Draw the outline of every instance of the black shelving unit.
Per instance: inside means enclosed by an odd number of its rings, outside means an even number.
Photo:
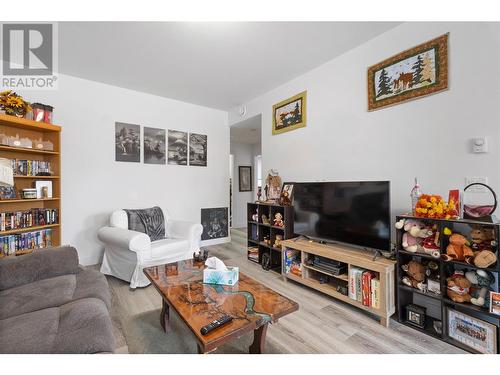
[[[396,231],[397,271],[397,301],[398,319],[400,323],[422,332],[472,353],[479,352],[449,336],[448,328],[448,310],[453,310],[496,326],[496,354],[500,349],[500,316],[490,313],[488,308],[478,306],[468,303],[457,303],[448,298],[446,293],[447,285],[446,280],[456,268],[464,271],[479,269],[478,267],[463,262],[451,261],[446,261],[441,258],[435,258],[429,255],[405,251],[401,246],[404,229]],[[401,280],[405,274],[401,267],[411,260],[424,261],[434,260],[439,266],[441,294],[436,294],[428,291],[426,292],[404,285]],[[396,217],[396,221],[403,219],[413,219],[437,225],[440,235],[440,253],[445,255],[449,237],[444,234],[444,228],[449,228],[454,233],[460,233],[467,237],[472,227],[483,226],[494,229],[495,237],[497,244],[494,249],[498,257],[500,233],[500,223],[488,223],[480,221],[460,219],[453,220],[418,218],[404,215]],[[409,303],[427,307],[427,314],[424,328],[413,325],[406,320],[406,307]],[[485,269],[495,275],[495,282],[491,285],[491,289],[497,292],[500,290],[500,268],[498,260],[495,264]],[[434,329],[434,321],[439,321],[443,324],[441,334]]]
[[[261,264],[263,254],[268,253],[271,259],[271,270],[281,274],[282,256],[282,252],[281,248],[274,247],[277,234],[283,236],[283,240],[294,237],[293,226],[293,206],[286,206],[262,203],[247,203],[247,236],[248,248],[258,248],[258,259],[255,260],[249,257],[247,258],[251,261]],[[274,220],[274,215],[279,212],[283,217],[284,227],[280,227],[272,225]],[[266,224],[262,222],[262,215],[266,215],[270,219],[270,224]],[[270,245],[263,242],[267,236],[270,240]],[[256,212],[258,216],[258,220],[253,220],[252,217]]]

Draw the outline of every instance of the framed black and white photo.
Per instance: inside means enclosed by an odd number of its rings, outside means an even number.
[[[144,164],[165,164],[166,160],[166,149],[165,130],[156,128],[144,127]]]
[[[242,192],[247,192],[252,191],[252,167],[250,166],[239,166],[239,191]]]
[[[207,166],[207,135],[191,133],[189,135],[189,165],[194,166]]]
[[[115,160],[123,162],[140,162],[140,126],[138,125],[118,122],[115,122]]]
[[[208,240],[220,238],[228,237],[228,210],[226,206],[221,208],[207,208],[201,209],[201,223],[203,227],[203,231],[201,236],[201,240]]]
[[[187,165],[188,139],[188,133],[180,131],[172,130],[168,130],[168,164],[175,165]]]

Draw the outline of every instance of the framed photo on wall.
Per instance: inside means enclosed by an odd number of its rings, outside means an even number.
[[[118,122],[115,122],[115,161],[126,162],[140,162],[140,126],[138,125]]]
[[[248,192],[253,190],[252,187],[252,167],[250,166],[239,166],[239,191],[242,192]]]
[[[166,164],[166,139],[165,130],[156,128],[144,127],[144,164]]]
[[[448,308],[447,311],[448,317],[448,336],[453,339],[481,353],[488,354],[497,354],[497,343],[496,326],[492,324],[474,317],[470,316],[458,311]]]
[[[207,167],[207,135],[191,133],[189,135],[189,166],[200,166]]]
[[[448,89],[448,33],[439,37],[402,52],[368,68],[367,78],[368,82],[368,110],[371,111],[442,91]]]
[[[293,130],[306,126],[306,102],[307,90],[278,103],[273,106],[273,123],[272,134],[274,135]]]

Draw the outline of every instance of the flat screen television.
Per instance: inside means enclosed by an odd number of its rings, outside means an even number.
[[[373,250],[390,251],[390,183],[386,181],[364,181],[362,182],[331,182],[293,183],[294,231],[297,235],[302,235],[314,240],[347,244],[362,248]]]

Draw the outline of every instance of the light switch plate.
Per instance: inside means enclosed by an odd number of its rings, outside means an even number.
[[[465,186],[468,186],[469,184],[476,183],[480,183],[487,184],[489,179],[485,176],[476,176],[474,177],[466,177],[465,180]],[[473,192],[480,192],[482,193],[487,191],[485,187],[478,185],[476,185],[471,187],[466,191]]]

